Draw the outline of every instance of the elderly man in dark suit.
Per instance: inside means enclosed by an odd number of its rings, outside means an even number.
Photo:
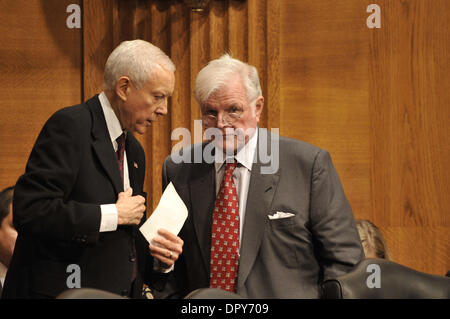
[[[82,104],[58,110],[45,124],[33,148],[26,167],[26,171],[16,184],[13,203],[13,221],[19,235],[4,287],[3,298],[27,298],[54,297],[69,288],[84,287],[96,288],[131,297],[140,297],[143,282],[152,282],[154,265],[152,255],[159,261],[158,266],[171,267],[182,250],[182,239],[164,230],[155,240],[159,245],[150,249],[137,229],[144,220],[146,194],[143,190],[145,170],[145,155],[143,149],[132,133],[143,134],[154,120],[167,113],[167,101],[173,92],[175,67],[170,59],[158,48],[142,40],[122,42],[110,55],[105,67],[104,91]]]
[[[225,55],[219,59],[210,62],[197,76],[194,94],[201,107],[206,136],[212,136],[212,142],[193,145],[167,158],[163,168],[163,186],[172,182],[189,210],[188,218],[180,234],[184,242],[183,253],[175,264],[173,276],[161,291],[161,296],[182,296],[197,288],[210,287],[231,291],[248,298],[319,298],[319,281],[346,273],[364,257],[351,209],[345,195],[338,176],[327,151],[304,142],[279,136],[257,126],[264,103],[256,68]],[[271,162],[267,163],[267,149],[271,150]],[[199,162],[197,154],[203,154]]]

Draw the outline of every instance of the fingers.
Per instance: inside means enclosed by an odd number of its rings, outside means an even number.
[[[116,206],[118,214],[118,225],[126,224],[125,225],[135,224],[139,224],[141,220],[146,209],[145,202],[145,197],[138,195],[132,197],[132,189],[130,188],[125,192],[119,193],[118,198],[119,196]]]
[[[181,238],[167,230],[162,228],[160,228],[157,233],[169,241],[181,244],[182,245],[183,245],[183,241]]]
[[[129,188],[124,192],[120,192],[118,196],[118,198],[125,197],[132,197],[132,195],[133,191],[131,187]]]
[[[143,196],[139,195],[132,197],[135,198],[139,204],[145,204],[145,198]]]
[[[179,257],[179,253],[173,252],[165,248],[161,247],[158,246],[153,243],[149,245],[151,255],[155,258],[162,262],[163,264],[167,266],[167,268],[171,267]]]
[[[156,236],[153,240],[154,244],[163,248],[169,251],[175,252],[179,254],[181,254],[182,250],[182,247],[184,243],[182,239],[177,236],[173,235],[170,240],[166,237],[160,236]]]
[[[151,255],[159,260],[169,267],[173,265],[178,258],[182,251],[182,247],[184,243],[182,239],[166,230],[160,229],[157,233],[161,236],[156,236],[153,240],[151,244],[149,245],[150,249]]]
[[[124,202],[125,201],[129,201],[129,203],[133,204],[133,202],[136,206],[145,204],[145,199],[144,197],[140,195],[132,196],[129,194],[133,191],[129,191],[125,192],[122,192],[118,194],[118,201]]]
[[[132,198],[136,200],[136,205],[135,212],[136,210],[135,217],[135,223],[138,224],[142,218],[146,209],[145,202],[145,201],[142,197],[140,198]]]

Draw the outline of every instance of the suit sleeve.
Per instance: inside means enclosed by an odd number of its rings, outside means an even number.
[[[77,202],[69,199],[72,189],[75,184],[82,156],[81,151],[80,133],[76,120],[67,114],[61,111],[54,114],[47,122],[43,128],[34,146],[28,161],[25,174],[18,181],[15,188],[13,206],[13,223],[20,233],[60,240],[74,241],[80,243],[86,243],[95,242],[98,238],[101,214],[99,205]]]
[[[146,283],[152,288],[152,292],[153,296],[157,299],[179,299],[185,296],[181,293],[180,284],[180,278],[177,274],[182,266],[182,261],[184,257],[184,254],[181,254],[176,262],[173,270],[167,273],[160,272],[152,270],[152,275],[151,280]],[[171,181],[169,176],[170,174],[170,156],[166,158],[163,164],[162,171],[162,189],[163,193],[167,186]]]
[[[364,257],[364,255],[360,240],[356,227],[351,207],[346,197],[338,176],[328,152],[321,150],[317,155],[314,164],[313,169],[311,191],[311,211],[312,230],[315,241],[316,253],[322,269],[324,280],[338,276],[346,273]]]

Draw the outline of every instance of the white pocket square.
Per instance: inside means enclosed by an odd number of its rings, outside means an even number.
[[[282,212],[276,212],[276,213],[272,215],[268,215],[268,218],[272,220],[277,219],[287,218],[295,216],[295,214]]]

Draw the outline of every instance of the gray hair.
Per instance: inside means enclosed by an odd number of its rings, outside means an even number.
[[[227,85],[233,75],[239,75],[246,90],[247,96],[249,103],[253,102],[257,98],[262,95],[262,92],[257,69],[253,66],[233,58],[229,54],[225,54],[218,59],[210,61],[198,74],[196,80],[194,91],[194,95],[198,103],[202,104],[207,101],[207,100],[213,92]]]
[[[125,41],[115,48],[108,58],[105,66],[104,79],[104,90],[114,90],[117,80],[122,76],[128,76],[139,90],[149,79],[152,70],[157,64],[169,71],[175,72],[175,65],[171,60],[161,49],[146,41],[142,40],[134,40],[130,41]]]

